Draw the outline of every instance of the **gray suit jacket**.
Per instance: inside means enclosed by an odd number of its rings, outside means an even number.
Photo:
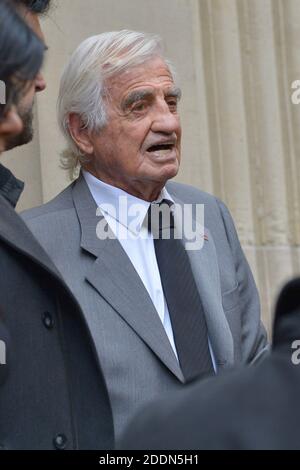
[[[96,205],[82,176],[52,201],[40,207],[23,213],[23,218],[52,259],[81,305],[91,332],[107,384],[113,411],[116,437],[118,437],[138,406],[154,399],[165,391],[181,388],[185,381],[164,329],[146,289],[118,240],[99,240],[96,235],[96,227],[100,219],[96,214]],[[225,206],[214,197],[189,186],[169,182],[167,188],[177,204],[194,203],[205,204],[205,222],[208,238],[201,250],[188,252],[197,285],[204,307],[210,339],[219,372],[237,363],[251,363],[264,352],[267,344],[265,331],[260,321],[260,309],[258,295],[251,272],[240,246],[231,216]]]

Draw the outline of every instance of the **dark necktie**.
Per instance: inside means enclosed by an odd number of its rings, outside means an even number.
[[[174,218],[169,201],[164,200],[159,204],[151,204],[148,214],[149,228],[153,234],[155,250],[163,289],[169,312],[179,361],[185,380],[190,381],[208,374],[212,374],[214,370],[208,344],[208,332],[202,304],[192,271],[188,255],[181,240],[175,238],[175,230]]]

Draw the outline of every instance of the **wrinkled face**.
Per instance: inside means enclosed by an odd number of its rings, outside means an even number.
[[[168,67],[160,57],[156,57],[143,64],[135,67],[108,81],[107,88],[106,105],[108,122],[106,126],[98,132],[93,134],[91,138],[93,146],[93,156],[91,165],[85,167],[104,181],[141,198],[150,200],[156,197],[168,179],[173,178],[179,170],[180,158],[181,130],[180,121],[178,113],[178,102],[180,98],[180,91],[175,85]]]

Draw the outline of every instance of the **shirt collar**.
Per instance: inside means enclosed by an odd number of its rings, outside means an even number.
[[[16,206],[22,192],[24,188],[24,183],[16,178],[7,168],[0,164],[0,195],[3,197],[14,207]]]
[[[82,174],[97,205],[103,213],[108,215],[117,221],[135,234],[139,234],[151,203],[136,197],[118,188],[103,182],[85,170],[82,170]],[[174,203],[173,199],[170,195],[164,186],[157,200],[152,202],[158,204],[164,199],[168,200]]]

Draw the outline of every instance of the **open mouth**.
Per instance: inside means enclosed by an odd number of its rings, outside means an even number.
[[[147,150],[147,152],[155,154],[159,156],[164,156],[174,149],[174,143],[160,143],[162,144],[158,144],[150,146]]]

